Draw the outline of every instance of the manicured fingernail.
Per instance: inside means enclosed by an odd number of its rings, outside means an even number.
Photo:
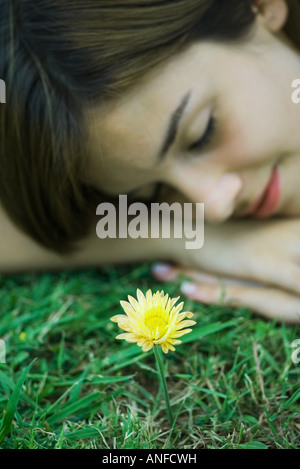
[[[197,285],[193,283],[189,282],[183,282],[181,286],[181,292],[186,295],[191,295],[195,293],[197,289]]]
[[[162,263],[155,263],[152,267],[152,272],[157,275],[159,276],[163,276],[169,274],[171,270],[171,265]]]

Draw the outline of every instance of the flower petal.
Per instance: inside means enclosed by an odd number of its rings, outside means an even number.
[[[139,305],[143,308],[146,306],[146,299],[144,295],[141,290],[137,289],[137,296]]]
[[[125,333],[121,334],[120,333],[117,337],[116,335],[116,339],[125,340],[128,342],[133,343],[137,342],[138,338],[135,334],[129,333]]]
[[[132,305],[129,302],[125,301],[120,301],[120,303],[123,309],[128,316],[132,317],[136,317],[136,312]]]
[[[147,352],[151,350],[153,347],[153,342],[152,344],[149,340],[149,342],[145,342],[145,343],[142,348],[143,352]]]
[[[193,330],[191,329],[186,329],[182,331],[178,331],[174,333],[170,334],[170,338],[177,338],[187,334]]]
[[[177,305],[176,304],[180,297],[170,298],[168,293],[166,294],[162,291],[158,291],[153,294],[150,288],[145,294],[139,289],[137,289],[137,300],[128,294],[128,301],[120,301],[120,304],[126,314],[115,315],[110,320],[116,322],[121,330],[122,328],[126,333],[119,334],[116,339],[122,339],[132,343],[137,343],[145,353],[152,349],[154,344],[161,346],[164,353],[175,350],[174,345],[182,343],[178,338],[192,331],[189,327],[196,324],[196,322],[189,320],[194,314],[190,312],[182,312],[184,303],[182,302]]]
[[[186,321],[182,321],[176,325],[176,330],[179,330],[185,327],[187,327],[192,326],[196,324],[196,322],[192,320],[184,320]]]
[[[123,321],[123,317],[124,318],[128,320],[127,315],[126,317],[123,313],[123,315],[118,315],[114,316],[111,318],[109,319],[113,322],[117,322],[118,323],[119,321]]]
[[[135,312],[139,311],[140,307],[140,306],[138,302],[135,298],[130,295],[128,295],[128,299],[133,308]]]

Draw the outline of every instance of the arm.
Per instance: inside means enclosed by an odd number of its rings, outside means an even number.
[[[79,246],[78,251],[69,255],[60,255],[42,247],[25,234],[20,231],[9,219],[3,209],[0,208],[0,274],[10,274],[31,271],[58,270],[72,268],[98,267],[104,265],[118,263],[127,263],[147,260],[168,258],[170,254],[170,244],[167,240],[153,239],[108,239],[102,240],[97,237],[96,232],[96,219],[93,229],[87,238],[83,239]]]

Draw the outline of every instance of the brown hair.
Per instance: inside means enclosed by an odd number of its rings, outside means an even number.
[[[42,245],[58,252],[66,252],[74,247],[74,243],[88,232],[100,195],[94,188],[86,185],[84,181],[88,131],[85,118],[85,109],[117,97],[170,56],[180,51],[193,41],[203,38],[234,40],[241,38],[250,31],[255,17],[249,0],[142,0],[0,0],[0,77],[6,81],[6,105],[0,105],[0,201],[13,222]]]

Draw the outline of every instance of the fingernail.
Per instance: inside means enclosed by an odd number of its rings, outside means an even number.
[[[152,272],[157,275],[159,276],[163,276],[169,274],[171,270],[171,265],[162,263],[155,263],[152,267]]]
[[[197,289],[197,285],[193,283],[189,282],[183,282],[181,286],[181,292],[186,295],[191,295],[195,293]]]

